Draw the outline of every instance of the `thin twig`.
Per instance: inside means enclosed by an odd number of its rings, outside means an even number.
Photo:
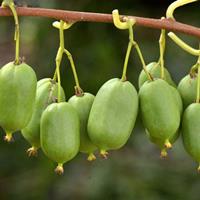
[[[17,12],[19,16],[34,16],[51,18],[71,22],[85,21],[90,22],[112,23],[113,23],[112,15],[110,14],[91,13],[89,12],[80,12],[63,10],[51,9],[41,8],[37,8],[18,7]],[[194,36],[200,38],[200,28],[199,28],[168,19],[156,19],[140,17],[132,16],[127,16],[121,15],[121,20],[124,20],[124,17],[135,18],[136,20],[136,25],[141,26],[157,29],[164,29],[175,32],[180,32],[185,34]],[[6,8],[0,8],[0,16],[11,16],[12,14],[10,10]]]

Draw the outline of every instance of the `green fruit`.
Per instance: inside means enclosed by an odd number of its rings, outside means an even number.
[[[161,76],[161,68],[159,63],[153,62],[151,63],[146,66],[147,70],[151,75],[154,78],[160,78]],[[170,74],[166,68],[164,68],[164,80],[165,80],[171,85],[174,87],[176,87],[176,85],[172,79]],[[148,82],[148,78],[145,72],[143,71],[145,70],[142,70],[139,76],[138,82],[139,86],[139,89],[147,80]]]
[[[87,129],[87,125],[90,111],[95,97],[92,94],[88,93],[84,93],[83,96],[77,96],[75,95],[69,99],[68,103],[72,105],[77,111],[80,119],[80,137],[81,135],[80,142],[80,152],[86,153],[89,154],[88,159],[90,161],[97,159],[93,153],[97,148],[91,141],[88,135]]]
[[[178,86],[178,90],[181,95],[183,102],[185,108],[189,105],[195,102],[196,98],[197,86],[197,77],[192,77],[189,75],[188,75],[184,77],[180,82]]]
[[[41,147],[44,152],[49,158],[58,163],[56,170],[57,173],[63,173],[63,164],[68,161],[75,157],[79,150],[80,142],[80,130],[79,117],[77,111],[73,107],[73,106],[65,102],[60,103],[54,103],[48,106],[43,113],[41,118],[40,131]]]
[[[100,154],[106,158],[107,153],[106,151],[108,150],[121,148],[127,141],[133,129],[137,115],[138,109],[138,97],[137,92],[133,85],[129,81],[124,81],[124,82],[119,79],[115,78],[108,81],[101,87],[96,96],[90,112],[88,124],[88,132],[89,136],[92,141],[100,150]]]
[[[147,82],[141,87],[139,93],[141,114],[144,125],[147,130],[153,142],[159,146],[163,146],[163,143],[166,148],[171,148],[171,142],[172,138],[176,138],[177,133],[180,125],[181,114],[179,105],[177,104],[177,100],[172,90],[170,85],[165,81],[161,79],[158,79],[153,81]]]
[[[41,86],[46,83],[47,83],[51,80],[53,80],[49,78],[45,78],[40,80],[37,82],[37,91],[40,87]]]
[[[160,154],[161,158],[168,156],[167,155],[167,149],[165,145],[165,142],[164,141],[159,139],[159,138],[152,137],[150,133],[149,133],[147,129],[145,129],[146,134],[149,138],[151,142],[157,145],[161,150],[161,156]],[[171,91],[174,96],[174,98],[180,113],[180,115],[182,115],[183,109],[183,105],[181,97],[179,93],[175,87],[170,86]],[[173,144],[178,138],[180,134],[180,130],[179,130],[171,137],[169,139],[170,144]]]
[[[200,104],[198,103],[192,103],[192,104],[188,106],[184,112],[183,116],[182,127],[182,135],[183,141],[185,148],[190,155],[191,155],[194,160],[200,164],[200,125],[199,121],[200,117]],[[200,169],[200,165],[198,169],[199,171]]]
[[[182,115],[183,109],[183,104],[181,96],[177,89],[174,87],[170,86],[171,91],[174,96],[175,100],[177,104],[178,110],[179,108],[180,115]]]
[[[27,125],[21,132],[25,139],[30,143],[32,147],[27,151],[30,156],[32,155],[36,155],[37,154],[37,150],[40,146],[40,122],[41,116],[46,107],[51,104],[55,102],[56,102],[58,95],[58,84],[53,80],[49,78],[48,78],[38,81],[37,86],[36,99],[32,117],[31,119]],[[63,90],[61,87],[61,101],[65,101],[65,95]]]
[[[13,132],[23,129],[28,123],[32,115],[35,101],[36,89],[37,79],[35,73],[31,67],[24,63],[20,64],[21,65],[16,65],[12,62],[11,62],[2,67],[0,71],[0,125],[4,129],[6,133],[5,140],[11,141]]]

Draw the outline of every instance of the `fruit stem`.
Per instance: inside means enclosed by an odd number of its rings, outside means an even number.
[[[196,103],[200,103],[200,54],[197,62],[198,67],[198,71],[197,84],[197,90]]]
[[[127,68],[130,55],[133,45],[133,40],[134,42],[133,35],[133,23],[131,19],[127,19],[128,28],[129,32],[129,41],[127,49],[124,63],[122,76],[121,80],[124,81],[128,80],[127,79],[127,75],[126,77],[127,72]]]
[[[62,175],[64,172],[63,164],[62,163],[58,163],[58,164],[55,170],[55,173],[59,175]]]
[[[13,140],[12,133],[10,132],[6,132],[6,134],[4,138],[5,141],[8,142],[12,142]]]
[[[61,92],[61,85],[60,70],[60,66],[64,52],[67,55],[68,59],[69,59],[73,74],[75,81],[76,86],[75,87],[75,92],[77,96],[82,96],[83,94],[83,92],[80,86],[78,76],[76,70],[76,69],[73,58],[70,52],[66,49],[65,50],[64,37],[64,29],[66,29],[66,24],[67,23],[61,20],[60,21],[59,26],[55,26],[58,28],[59,28],[59,33],[60,43],[56,58],[56,69],[54,74],[53,79],[54,80],[58,79],[58,102],[60,102],[61,98],[60,96]],[[73,24],[69,25],[67,27],[68,28]]]
[[[128,80],[127,79],[126,75],[127,71],[127,68],[130,55],[131,50],[133,46],[132,42],[130,42],[129,41],[127,50],[124,63],[123,72],[121,80],[124,81]]]
[[[160,56],[159,60],[161,68],[161,79],[164,79],[164,57],[166,42],[166,38],[165,33],[166,33],[165,29],[162,29],[161,32],[159,42]],[[165,19],[163,16],[161,19]]]
[[[62,101],[61,100],[61,85],[60,70],[60,65],[61,63],[64,50],[64,21],[60,20],[59,35],[60,43],[58,51],[56,57],[56,72],[54,74],[53,80],[56,80],[57,77],[58,83],[58,102]]]
[[[56,74],[58,82],[58,104],[61,100],[61,85],[60,70],[60,65],[62,57],[62,51],[61,47],[59,47],[56,58]]]
[[[67,56],[69,60],[73,74],[76,86],[75,84],[75,92],[77,96],[82,96],[83,92],[80,86],[78,77],[74,61],[71,53],[66,49],[64,49],[64,52]]]
[[[57,80],[57,78],[56,69],[55,71],[52,79],[55,81]]]
[[[92,153],[89,153],[87,160],[90,161],[92,161],[96,160],[96,156]]]
[[[134,41],[134,47],[136,50],[138,54],[142,64],[144,72],[146,73],[147,77],[150,81],[153,81],[153,77],[151,75],[147,70],[146,66],[142,53],[138,44],[136,44],[138,43]]]
[[[15,59],[14,63],[15,65],[19,65],[20,63],[19,51],[20,47],[20,34],[19,21],[18,17],[13,0],[5,0],[2,2],[2,6],[3,8],[5,7],[9,7],[14,17],[15,25],[15,33],[14,37],[15,45]]]
[[[133,28],[133,24],[134,24],[132,20],[131,19],[127,19],[127,22],[129,26],[129,41],[127,50],[125,59],[124,64],[122,76],[121,80],[124,81],[128,80],[127,79],[126,75],[127,73],[127,68],[130,55],[130,53],[133,47],[135,48],[138,54],[140,59],[143,66],[143,68],[149,80],[153,80],[153,79],[148,71],[147,71],[145,62],[143,56],[139,47],[139,46],[135,40],[134,42]]]

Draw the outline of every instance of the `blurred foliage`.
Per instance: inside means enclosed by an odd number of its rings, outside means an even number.
[[[199,176],[196,171],[196,165],[184,150],[181,139],[177,142],[166,160],[160,160],[159,155],[159,150],[149,142],[145,134],[139,118],[133,133],[126,147],[118,151],[111,152],[108,160],[97,159],[94,163],[87,163],[85,155],[81,154],[65,165],[65,173],[62,177],[54,174],[55,163],[49,160],[40,152],[38,158],[28,158],[25,151],[29,146],[18,132],[15,136],[15,142],[7,145],[3,140],[3,134],[1,134],[0,147],[0,200],[12,199],[29,200],[55,199],[62,200],[66,199],[79,200],[130,200],[134,199],[147,200],[199,200],[200,190],[199,192],[200,183]],[[66,45],[74,57],[82,88],[95,94],[103,83],[113,77],[117,77],[121,75],[123,63],[128,41],[127,31],[117,30],[112,24],[90,23],[77,23],[70,30],[66,31]],[[28,17],[21,17],[21,53],[36,72],[39,79],[46,77],[52,77],[56,66],[54,61],[58,46],[58,31],[52,27],[52,19]],[[52,0],[48,1],[30,0],[16,1],[20,5],[84,11],[111,13],[112,9],[119,8],[119,13],[158,18],[165,14],[166,7],[173,1],[161,0],[129,0],[119,1],[113,0],[107,1],[83,0]],[[196,58],[186,53],[168,39],[165,63],[177,83],[189,70]],[[146,62],[156,61],[159,56],[158,40],[160,31],[142,27],[135,27],[135,38],[138,42],[143,52]],[[13,33],[14,29],[12,17],[2,18],[0,20],[0,62],[1,66],[13,59],[14,53]],[[199,7],[195,3],[177,10],[176,15],[178,20],[198,26],[199,22]],[[74,81],[67,57],[62,64],[62,83],[68,98],[73,95]],[[128,78],[137,88],[137,79],[142,66],[134,50],[129,63]],[[197,39],[179,34],[182,38],[193,46],[198,46]]]

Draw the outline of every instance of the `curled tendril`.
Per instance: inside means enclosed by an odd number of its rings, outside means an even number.
[[[200,51],[199,49],[195,49],[187,44],[172,32],[171,32],[167,34],[169,35],[168,36],[180,47],[184,50],[192,55],[198,56],[200,55]]]
[[[190,3],[198,1],[199,0],[178,0],[176,1],[171,4],[170,5],[167,10],[166,13],[166,17],[169,19],[174,19],[174,18],[173,14],[175,10],[179,7],[183,6]]]

